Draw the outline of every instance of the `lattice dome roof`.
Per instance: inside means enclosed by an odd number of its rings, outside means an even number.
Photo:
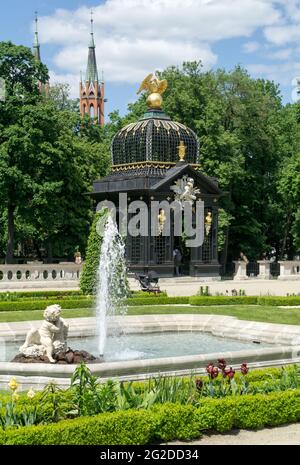
[[[186,149],[185,161],[191,164],[195,164],[199,163],[199,143],[196,135],[191,129],[180,123],[172,121],[162,110],[149,109],[139,121],[134,123],[130,123],[116,133],[112,142],[112,159],[113,165],[126,164],[145,161],[178,162],[178,146],[182,140]]]

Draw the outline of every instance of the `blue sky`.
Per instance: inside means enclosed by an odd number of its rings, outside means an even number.
[[[280,84],[284,102],[293,101],[295,93],[294,81],[300,74],[300,1],[295,0],[92,0],[12,0],[1,3],[0,29],[0,40],[10,40],[15,43],[31,46],[33,39],[33,21],[35,9],[39,14],[39,30],[42,58],[49,68],[52,82],[69,82],[73,96],[78,96],[79,70],[85,71],[89,36],[89,10],[93,7],[96,48],[99,73],[104,70],[107,97],[106,114],[118,108],[123,115],[129,102],[134,101],[139,83],[146,74],[173,64],[179,65],[185,60],[202,60],[206,69],[221,67],[231,70],[237,63],[247,68],[252,76],[273,79]]]

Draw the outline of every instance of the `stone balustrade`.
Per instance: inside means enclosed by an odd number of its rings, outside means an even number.
[[[81,265],[70,262],[62,262],[58,264],[44,264],[40,262],[30,262],[30,263],[18,265],[0,265],[0,289],[34,288],[51,288],[68,287],[68,283],[72,287],[76,286],[79,280],[82,267]]]
[[[279,261],[280,267],[280,274],[277,279],[284,280],[300,280],[300,260],[295,260],[291,261],[285,260],[287,261]]]

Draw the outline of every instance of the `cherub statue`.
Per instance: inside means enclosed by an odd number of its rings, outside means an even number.
[[[191,204],[196,200],[197,196],[197,194],[200,194],[200,190],[198,188],[194,188],[194,179],[186,176],[184,176],[180,179],[178,179],[175,183],[170,189],[174,191],[175,193],[175,200],[177,200],[181,203],[185,202],[186,201],[190,202]]]
[[[53,356],[53,352],[66,349],[66,343],[68,331],[68,326],[62,318],[60,318],[61,308],[59,305],[52,305],[45,308],[44,315],[45,320],[38,330],[34,329],[28,331],[24,345],[20,347],[19,351],[26,356],[40,356],[46,354],[51,363],[55,363]]]

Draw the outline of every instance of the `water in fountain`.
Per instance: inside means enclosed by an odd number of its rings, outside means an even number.
[[[123,302],[126,295],[127,285],[125,255],[125,245],[114,221],[109,214],[105,224],[101,248],[99,265],[97,275],[98,283],[96,305],[97,336],[98,338],[98,352],[100,356],[104,355],[106,341],[107,339],[107,328],[109,319],[113,316],[119,314],[126,314],[127,309]]]

